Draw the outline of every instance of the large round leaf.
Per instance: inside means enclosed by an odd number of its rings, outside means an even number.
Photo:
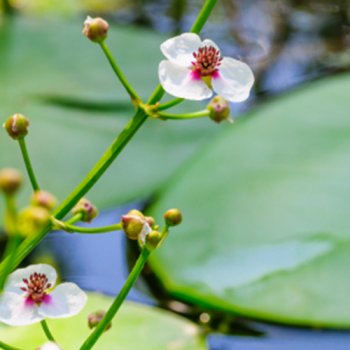
[[[206,349],[205,341],[196,325],[176,315],[160,310],[142,305],[126,302],[122,307],[112,324],[112,328],[101,337],[93,348],[97,350],[115,349],[128,350],[140,349],[145,350],[162,350],[166,349],[187,350],[202,350]],[[106,310],[112,302],[113,298],[95,294],[90,294],[88,304],[80,314],[71,318],[56,320],[48,320],[49,327],[62,349],[78,350],[91,331],[87,325],[87,318],[90,313],[99,310]],[[23,327],[0,327],[0,340],[25,350],[34,350],[47,341],[40,324]]]
[[[344,327],[350,326],[350,151],[350,79],[348,75],[311,84],[297,92],[272,102],[239,121],[212,142],[200,158],[194,159],[192,165],[169,184],[151,211],[159,218],[166,207],[179,207],[184,213],[184,223],[172,232],[167,242],[151,260],[152,266],[167,289],[175,296],[204,305],[263,319],[288,323],[317,326]]]
[[[41,185],[62,199],[79,183],[132,116],[133,108],[127,95],[115,76],[100,48],[81,34],[83,20],[74,23],[28,19],[6,21],[0,25],[0,118],[2,122],[10,115],[17,112],[27,115],[31,121],[30,131],[27,140],[29,151]],[[150,119],[142,128],[108,172],[89,196],[100,207],[107,207],[146,197],[158,189],[180,164],[195,152],[215,130],[215,126],[207,119],[177,123]],[[143,98],[147,98],[158,83],[157,67],[161,57],[159,46],[164,37],[145,30],[138,30],[128,27],[111,28],[107,41],[126,75]],[[0,167],[22,165],[17,145],[4,132],[0,130]],[[194,104],[186,107],[193,108]]]

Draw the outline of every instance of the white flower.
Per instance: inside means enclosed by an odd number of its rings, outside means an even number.
[[[87,295],[75,283],[63,283],[54,288],[57,276],[55,269],[49,265],[43,264],[31,265],[25,268],[17,270],[9,275],[2,295],[0,298],[0,322],[14,326],[27,325],[39,322],[44,319],[49,318],[62,318],[72,316],[80,312],[87,301]]]
[[[214,91],[228,100],[232,102],[240,102],[245,100],[249,97],[249,93],[254,81],[254,76],[248,65],[242,62],[229,57],[222,58],[219,49],[215,43],[207,38],[203,42],[198,35],[193,33],[186,33],[167,40],[161,46],[161,51],[167,59],[160,62],[158,72],[160,82],[166,92],[174,96],[194,100],[203,100],[211,97]]]
[[[56,343],[52,342],[48,342],[46,343],[37,349],[38,350],[60,350],[59,346]]]

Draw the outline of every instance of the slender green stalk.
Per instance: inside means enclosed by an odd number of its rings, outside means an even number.
[[[32,185],[33,190],[35,191],[39,190],[39,186],[33,170],[33,168],[30,159],[27,149],[25,140],[24,138],[20,138],[18,141],[19,143],[22,155],[27,171],[30,181]]]
[[[157,115],[162,118],[176,120],[182,120],[189,119],[200,118],[209,116],[209,111],[207,110],[198,111],[198,112],[179,114],[174,114],[162,112],[158,112]]]
[[[144,248],[141,253],[128,277],[123,287],[116,298],[104,317],[80,348],[80,350],[87,350],[91,349],[103,333],[114,317],[128,294],[130,290],[135,283],[141,272],[151,252]]]
[[[182,98],[176,98],[169,101],[159,105],[157,109],[159,111],[168,109],[180,103],[185,100]]]
[[[11,15],[15,13],[14,9],[11,5],[9,0],[2,0],[2,5],[4,14],[7,15]]]
[[[100,43],[100,45],[108,60],[113,70],[124,87],[130,96],[133,102],[136,104],[141,101],[141,99],[133,88],[128,81],[120,69],[106,43],[104,41]]]
[[[6,257],[6,264],[5,264],[3,269],[0,274],[0,294],[1,294],[3,290],[8,276],[11,272],[12,270],[12,266],[15,260],[16,255],[16,251],[21,241],[21,238],[17,235],[13,236],[10,236],[6,245],[4,256]]]
[[[43,320],[40,322],[43,330],[48,340],[51,341],[55,342],[55,340],[50,330],[46,321],[47,320]]]
[[[21,349],[11,346],[1,341],[0,342],[0,348],[4,350],[21,350]]]
[[[85,195],[104,173],[119,154],[146,120],[148,116],[141,109],[137,109],[136,113],[118,137],[114,140],[112,144],[82,181],[63,202],[56,211],[55,216],[58,219],[62,219],[82,196]],[[49,224],[47,228],[34,237],[24,241],[19,248],[15,259],[13,269],[28,255],[47,234],[51,226]],[[192,32],[198,33],[204,25],[211,11],[216,3],[216,0],[206,0],[203,9],[200,13],[195,23],[192,28]],[[154,104],[159,101],[164,94],[164,90],[159,83],[147,103],[150,104]],[[0,274],[3,269],[6,262],[0,264]],[[205,17],[205,20],[200,19],[201,15]]]
[[[191,31],[191,32],[196,33],[198,34],[201,30],[207,21],[217,2],[217,0],[206,0],[199,14],[198,15],[196,20],[192,26]]]
[[[73,216],[68,220],[64,223],[72,225],[73,224],[81,220],[83,216],[84,215],[80,212],[78,213]]]
[[[112,225],[101,227],[96,227],[90,228],[71,225],[66,223],[63,223],[59,225],[60,229],[62,229],[68,232],[82,233],[87,234],[94,234],[105,233],[113,231],[121,230],[122,229],[122,225],[120,223]]]

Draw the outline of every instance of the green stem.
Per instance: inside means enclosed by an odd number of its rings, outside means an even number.
[[[114,317],[119,309],[121,305],[124,301],[130,290],[135,283],[149,257],[150,253],[147,249],[143,249],[133,268],[128,277],[124,285],[118,295],[102,320],[80,348],[80,350],[86,350],[91,349],[103,333]]]
[[[157,115],[162,118],[176,120],[192,119],[196,118],[200,118],[209,116],[209,111],[207,110],[204,110],[200,111],[191,113],[177,114],[166,113],[162,112],[158,112]]]
[[[141,101],[141,99],[133,88],[128,81],[119,67],[111,52],[105,42],[104,41],[100,43],[100,45],[108,60],[113,70],[124,87],[130,96],[132,101],[136,104]]]
[[[191,32],[196,33],[198,34],[201,30],[208,19],[217,2],[217,0],[206,0],[199,14],[198,15],[196,20],[192,26],[191,31]]]
[[[159,105],[157,109],[159,111],[168,109],[180,103],[185,100],[182,98],[176,98],[169,101]]]
[[[148,116],[141,109],[137,109],[136,114],[119,135],[88,174],[82,181],[64,201],[56,211],[55,216],[58,219],[62,219],[82,196],[86,194],[104,173],[115,159],[146,120]],[[47,228],[34,237],[26,240],[21,244],[16,255],[13,268],[14,268],[28,255],[47,234],[51,226],[48,224]],[[192,28],[192,32],[198,33],[204,25],[208,17],[216,2],[216,0],[206,0],[204,6]],[[159,83],[147,102],[149,104],[154,104],[159,101],[164,94],[164,90]],[[0,273],[3,268],[4,262],[0,266]],[[199,19],[202,16],[206,17],[204,21]]]
[[[94,234],[103,233],[120,230],[122,229],[122,225],[120,223],[112,225],[101,227],[95,227],[91,228],[76,226],[65,223],[60,223],[62,224],[58,225],[60,228],[68,232],[82,233],[89,234]]]
[[[24,138],[20,138],[18,141],[19,143],[22,155],[27,171],[29,177],[32,185],[33,190],[35,191],[39,190],[39,186],[33,170],[33,168],[30,159],[27,149],[25,140]]]
[[[11,346],[1,341],[0,342],[0,348],[4,350],[21,350],[21,349]]]
[[[80,212],[78,213],[73,216],[68,220],[64,223],[71,225],[81,220],[83,216],[84,215]]]
[[[15,254],[18,247],[21,241],[21,240],[20,236],[16,235],[14,236],[9,236],[7,244],[5,250],[4,257],[6,257],[5,264],[3,269],[0,274],[0,294],[1,294],[3,290],[8,276],[11,272],[12,270],[12,266],[15,259],[16,254]]]
[[[9,0],[2,0],[3,10],[3,11],[5,15],[10,15],[14,14],[14,9],[11,5]]]
[[[43,320],[40,322],[43,330],[48,340],[51,341],[55,342],[55,340],[50,330],[46,321],[47,320]]]

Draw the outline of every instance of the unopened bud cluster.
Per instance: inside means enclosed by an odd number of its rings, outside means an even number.
[[[7,168],[0,170],[0,191],[9,196],[13,195],[17,192],[20,187],[22,183],[22,177],[20,173],[15,169],[10,168]]]

